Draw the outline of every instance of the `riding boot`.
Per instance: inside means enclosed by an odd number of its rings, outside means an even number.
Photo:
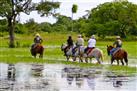
[[[66,51],[64,51],[64,56],[66,56]]]

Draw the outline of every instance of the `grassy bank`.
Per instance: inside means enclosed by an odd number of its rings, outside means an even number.
[[[1,59],[6,59],[7,57],[7,56],[14,58],[15,55],[19,57],[31,57],[29,49],[31,45],[33,42],[34,34],[30,35],[20,35],[16,34],[15,37],[16,48],[12,49],[8,48],[8,42],[9,40],[7,36],[6,35],[2,37],[0,37],[0,49],[1,47],[0,52],[1,53],[0,56],[3,58]],[[58,33],[60,34],[54,33],[49,33],[51,34],[45,33],[40,33],[43,39],[43,45],[44,45],[46,49],[45,50],[44,56],[49,58],[53,58],[57,59],[58,58],[62,58],[60,59],[65,58],[61,55],[63,55],[63,51],[62,53],[60,49],[61,44],[66,42],[68,35],[70,35],[71,34],[74,40],[75,41],[77,37],[77,34],[73,33],[68,34],[64,34]],[[130,42],[124,41],[123,44],[123,49],[125,49],[128,53],[129,58],[132,59],[136,59],[137,57],[137,43],[134,41]],[[98,41],[97,39],[97,43],[96,46],[102,50],[103,50],[104,54],[104,58],[105,60],[109,60],[110,59],[107,54],[106,47],[107,49],[107,45],[112,45],[113,43],[113,41]],[[83,38],[85,39],[85,47],[87,44],[87,38]],[[16,60],[16,57],[15,58]]]
[[[102,67],[106,65],[99,65],[88,63],[89,64],[85,63],[71,62],[66,62],[66,60],[64,56],[63,57],[63,53],[60,49],[60,45],[65,42],[66,42],[67,36],[70,34],[58,34],[52,33],[54,34],[41,34],[41,37],[42,35],[44,41],[43,44],[45,46],[44,57],[43,59],[39,59],[39,58],[36,59],[31,56],[30,51],[30,47],[33,42],[33,39],[34,35],[16,35],[16,48],[8,48],[8,38],[6,36],[2,37],[0,37],[0,62],[13,63],[22,62],[26,62],[33,63],[31,62],[40,63],[56,63],[60,64],[61,63],[66,64],[79,66],[84,67],[93,67],[91,66]],[[128,52],[129,58],[129,63],[132,64],[137,64],[137,60],[136,62],[137,56],[137,43],[133,41],[131,42],[126,42],[128,41],[124,42],[123,43],[123,48]],[[107,54],[107,53],[106,49],[107,45],[111,45],[114,42],[110,41],[98,41],[97,39],[97,47],[103,50],[104,54],[104,62],[110,63],[110,58]],[[105,68],[108,69],[117,70],[121,70],[120,65],[119,67],[115,67],[109,66],[112,68]],[[133,70],[130,72],[136,72],[136,68],[134,66],[133,69],[130,69],[131,67],[130,68],[129,66],[129,70]],[[77,36],[77,34],[72,34],[73,39],[76,40]],[[87,40],[85,40],[85,45],[87,44]],[[122,67],[124,70],[125,68]],[[126,68],[127,70],[128,68],[128,67]],[[114,69],[117,68],[119,69]]]

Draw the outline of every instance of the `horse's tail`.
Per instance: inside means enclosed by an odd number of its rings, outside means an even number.
[[[128,64],[128,55],[126,51],[124,53],[124,59],[126,63],[127,66]]]

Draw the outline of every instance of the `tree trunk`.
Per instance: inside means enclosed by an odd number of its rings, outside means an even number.
[[[71,31],[73,32],[73,12],[72,15],[72,27]]]
[[[14,34],[14,23],[12,22],[12,18],[8,18],[8,25],[9,37],[9,46],[10,48],[14,48],[15,46],[14,39],[15,41]]]

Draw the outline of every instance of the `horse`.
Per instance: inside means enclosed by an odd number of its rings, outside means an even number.
[[[111,64],[113,64],[114,60],[117,60],[117,64],[119,65],[119,59],[121,61],[122,65],[124,65],[123,58],[127,66],[128,64],[128,54],[124,49],[120,48],[118,49],[112,54],[111,59]],[[110,45],[108,46],[107,44],[107,52],[109,56],[110,54],[110,49],[111,51],[114,47]]]
[[[90,53],[86,54],[85,55],[85,61],[88,62],[87,58],[88,59],[89,57],[92,62],[92,58],[94,58],[99,62],[97,63],[102,64],[103,60],[103,51],[102,50],[98,48],[94,48]]]
[[[76,48],[75,47],[74,55],[72,56],[74,56],[73,60],[76,61],[77,56],[79,58],[79,62],[83,62],[83,56],[85,48],[84,46],[80,46]]]
[[[31,47],[31,51],[30,49],[32,56],[34,56],[36,59],[37,54],[39,54],[39,58],[43,58],[44,47],[40,44],[36,44],[32,49]]]
[[[88,59],[89,57],[91,61],[92,58],[96,58],[96,59],[100,65],[102,62],[101,61],[103,61],[103,51],[98,48],[94,48],[89,54],[87,54],[83,51],[85,51],[85,47],[83,46],[82,46],[80,47],[79,48],[76,52],[76,53],[74,54],[78,56],[79,54],[79,59],[82,63],[83,62],[83,58],[85,58],[85,62],[88,63]],[[102,60],[100,60],[100,59],[101,59]]]
[[[64,51],[64,54],[66,50],[66,55],[65,55],[68,62],[71,56],[73,60],[73,52],[72,54],[73,47],[67,48],[67,50],[64,49],[67,47],[67,44],[62,44],[61,46],[61,50]]]

